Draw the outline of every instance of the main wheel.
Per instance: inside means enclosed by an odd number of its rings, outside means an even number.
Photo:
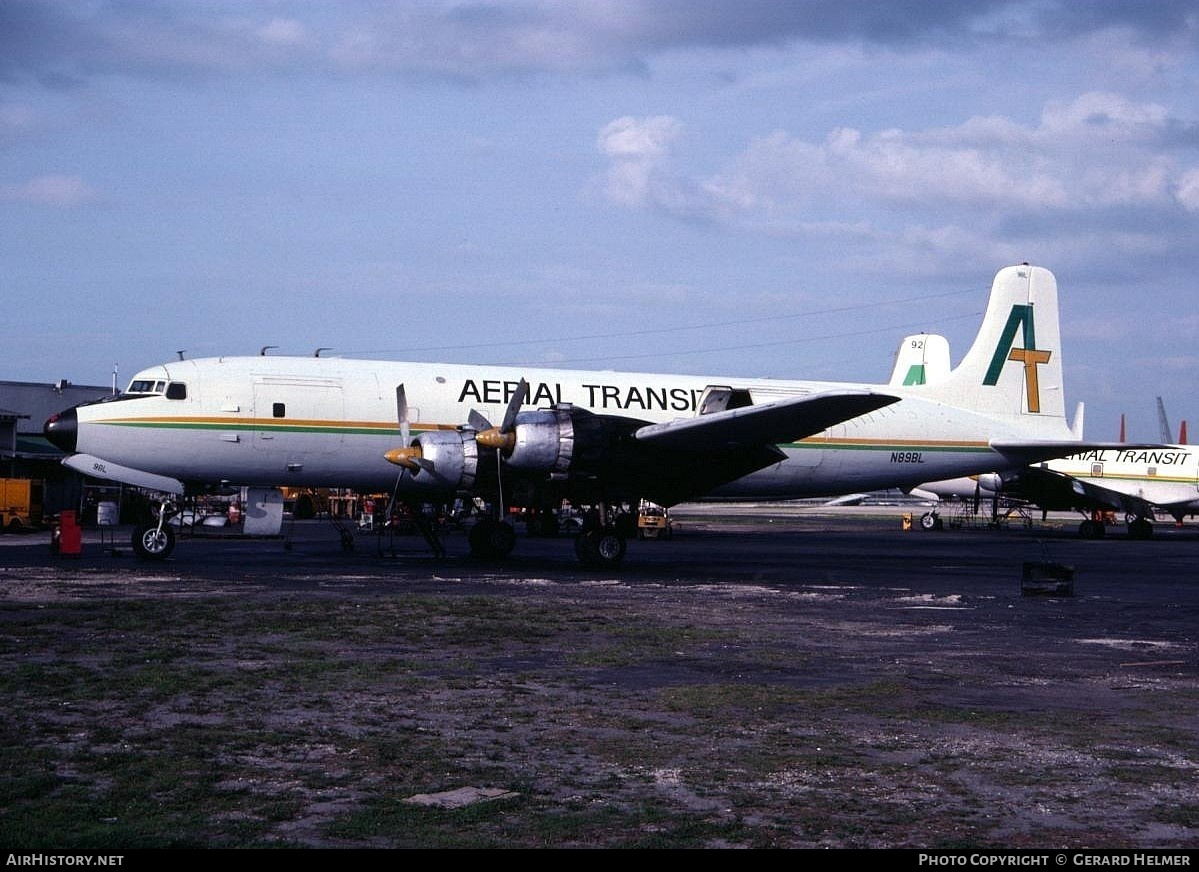
[[[1138,540],[1143,540],[1150,539],[1153,534],[1153,526],[1151,522],[1144,518],[1137,518],[1128,524],[1128,533],[1130,538]]]
[[[492,560],[506,558],[513,552],[516,539],[515,531],[509,523],[496,521],[490,518],[483,518],[472,527],[468,536],[471,554],[477,558]]]
[[[156,524],[142,525],[135,528],[132,535],[132,547],[138,557],[145,560],[163,560],[171,554],[175,546],[175,535],[173,529],[168,525],[164,524],[161,528]]]
[[[935,512],[929,512],[922,515],[920,521],[921,528],[927,531],[939,530],[943,528],[942,520]]]
[[[586,565],[603,568],[616,566],[622,561],[627,549],[626,539],[612,526],[596,530],[587,531],[576,538],[576,554],[580,561]]]
[[[1088,519],[1081,522],[1079,528],[1079,533],[1082,538],[1089,539],[1099,539],[1104,537],[1105,533],[1105,528],[1103,524],[1092,519]]]

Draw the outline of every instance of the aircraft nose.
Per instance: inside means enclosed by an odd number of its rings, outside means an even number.
[[[75,409],[70,409],[53,415],[46,422],[43,429],[44,436],[54,445],[65,452],[70,453],[76,453],[78,429],[78,421]]]

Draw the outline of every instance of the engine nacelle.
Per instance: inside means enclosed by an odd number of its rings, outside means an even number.
[[[478,449],[472,432],[439,430],[424,433],[414,439],[412,445],[420,447],[421,460],[417,469],[406,473],[411,484],[432,491],[453,491],[471,489],[475,484],[478,468]]]
[[[981,489],[993,493],[1001,493],[1010,488],[1010,481],[1005,479],[1003,476],[997,473],[987,473],[978,475],[977,479]]]
[[[575,430],[571,408],[557,407],[555,408],[524,412],[517,415],[514,428],[515,441],[510,453],[504,456],[505,464],[516,469],[554,473],[566,473],[570,468],[575,454]]]

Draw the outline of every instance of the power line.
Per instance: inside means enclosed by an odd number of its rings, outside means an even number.
[[[775,322],[875,308],[883,304],[873,302],[860,304],[807,311],[788,315],[782,314],[686,326],[679,326],[562,337],[547,337],[519,340],[510,339],[491,342],[474,342],[457,345],[442,345],[393,349],[353,350],[344,352],[345,356],[393,355],[464,350],[470,349],[564,343],[678,333],[686,331],[706,330],[768,322]],[[912,303],[977,292],[972,291],[953,291],[885,301],[886,305]],[[763,347],[807,340],[787,340],[759,345],[737,346],[723,350]],[[639,355],[610,355],[600,359],[666,356],[670,352]],[[860,334],[847,333],[811,338],[826,339]],[[889,329],[902,329],[909,325],[899,325],[891,328],[883,328],[864,332],[871,333]]]
[[[601,357],[583,358],[572,358],[553,362],[554,367],[560,364],[573,364],[661,357],[757,349],[775,346],[788,345],[904,330],[922,326],[927,326],[927,322],[912,322],[907,324],[893,325],[866,330],[845,332],[734,346],[723,346],[718,349],[662,351],[637,354],[607,354]],[[940,319],[942,322],[955,321],[981,317],[982,312],[976,312],[950,318]],[[509,366],[532,365],[527,360],[504,364],[496,364]],[[546,366],[543,362],[537,366]]]

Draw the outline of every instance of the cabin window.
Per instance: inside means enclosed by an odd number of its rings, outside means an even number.
[[[1150,466],[1147,471],[1147,475],[1150,477],[1156,476],[1156,466]]]
[[[1103,463],[1093,463],[1091,467],[1091,475],[1097,477],[1103,476]]]
[[[187,398],[187,391],[185,383],[177,382],[171,382],[167,385],[166,392],[166,398],[174,400],[182,400]]]
[[[284,418],[286,415],[285,404],[280,402],[273,403],[272,412],[274,418]]]

